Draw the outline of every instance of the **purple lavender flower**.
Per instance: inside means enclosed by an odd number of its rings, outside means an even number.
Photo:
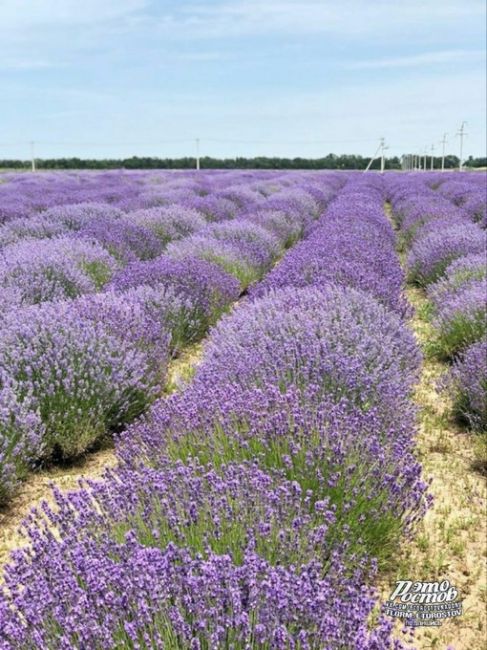
[[[371,590],[358,585],[335,561],[335,577],[322,578],[318,562],[311,562],[299,568],[271,566],[250,549],[245,554],[242,564],[237,567],[228,555],[195,555],[170,543],[164,550],[143,547],[128,533],[126,542],[118,545],[107,541],[98,545],[67,545],[63,553],[39,554],[37,561],[43,571],[32,571],[18,559],[16,568],[10,570],[4,596],[0,602],[0,640],[5,650],[18,650],[36,647],[59,649],[67,647],[111,649],[117,644],[127,648],[146,647],[179,647],[184,648],[231,647],[241,649],[253,646],[280,649],[299,646],[311,650],[342,648],[344,639],[353,639],[356,650],[384,650],[392,647],[391,626],[381,619],[376,630],[369,633],[366,621],[374,605]],[[26,580],[31,586],[27,592],[18,587]],[[32,594],[42,594],[42,598],[32,598]]]
[[[433,324],[437,331],[438,340],[437,345],[441,354],[451,357],[469,345],[484,338],[487,333],[487,279],[473,280],[457,291],[443,294],[440,300],[435,300],[436,308],[436,313]]]
[[[487,200],[485,188],[480,188],[478,192],[472,193],[468,196],[462,206],[464,211],[471,220],[478,223],[483,229],[487,228]]]
[[[460,290],[476,281],[481,280],[487,276],[487,268],[484,254],[472,254],[456,258],[446,269],[443,277],[435,283],[428,286],[428,298],[439,308],[444,297],[456,293]]]
[[[193,209],[174,204],[166,207],[154,208],[136,211],[129,214],[130,220],[138,226],[149,230],[165,245],[169,242],[185,238],[205,228],[206,222],[201,213]]]
[[[16,396],[19,388],[9,377],[2,377],[0,381],[0,506],[12,495],[19,481],[26,475],[27,471],[34,460],[40,457],[42,450],[42,441],[44,434],[44,429],[38,413],[32,408],[31,399],[28,393],[24,396],[22,403]]]
[[[475,343],[466,349],[463,353],[455,362],[446,383],[447,387],[453,394],[455,412],[459,418],[466,421],[474,430],[481,432],[487,432],[487,339]]]
[[[222,270],[216,265],[206,261],[193,258],[186,258],[182,260],[175,260],[164,255],[149,262],[141,262],[130,264],[124,269],[115,274],[108,288],[112,288],[116,291],[124,291],[132,287],[143,285],[157,286],[162,285],[172,290],[185,301],[189,301],[192,306],[192,313],[189,321],[195,326],[199,336],[203,334],[239,296],[240,290],[237,280]]]
[[[379,216],[373,209],[365,216],[363,207],[360,216],[355,217],[350,211],[356,206],[339,198],[332,203],[326,213],[309,233],[307,238],[295,247],[275,269],[252,291],[252,295],[262,295],[269,289],[289,286],[302,287],[312,286],[319,287],[330,283],[362,289],[369,292],[384,304],[403,315],[407,313],[405,301],[402,295],[402,287],[404,279],[394,248],[394,235],[389,229],[383,210]]]
[[[421,480],[421,467],[414,458],[414,418],[412,412],[386,426],[378,408],[362,412],[344,398],[337,403],[316,386],[302,389],[290,388],[284,393],[276,387],[242,389],[238,384],[211,385],[195,382],[182,393],[156,403],[147,417],[130,428],[123,436],[117,449],[120,465],[138,471],[145,463],[164,472],[168,457],[186,462],[196,458],[220,464],[223,460],[235,462],[257,462],[269,472],[278,471],[299,487],[313,509],[315,502],[326,503],[334,513],[333,532],[326,543],[330,553],[335,546],[346,542],[350,553],[367,553],[384,558],[400,533],[404,534],[424,513],[426,484]]]
[[[60,221],[45,216],[45,214],[40,214],[34,216],[17,218],[6,223],[0,227],[0,248],[4,247],[24,239],[39,239],[58,236],[67,233],[69,230],[67,226]]]
[[[426,285],[438,279],[452,261],[464,255],[485,253],[485,234],[477,225],[466,222],[457,226],[448,227],[444,230],[431,232],[423,238],[415,241],[408,256],[409,276],[411,280],[423,285]]]
[[[239,250],[252,266],[259,268],[262,272],[266,271],[282,250],[283,243],[278,241],[276,237],[260,226],[253,223],[249,223],[242,219],[229,222],[210,225],[205,229],[204,234],[216,239],[224,244],[229,244]]]
[[[363,411],[378,406],[386,421],[394,420],[407,404],[407,393],[417,378],[420,356],[413,337],[396,316],[386,310],[367,294],[350,289],[339,289],[331,286],[322,291],[314,289],[286,289],[268,294],[243,310],[238,310],[217,325],[207,346],[205,359],[196,376],[195,381],[205,381],[217,375],[221,382],[236,382],[243,387],[274,385],[284,388],[291,385],[303,386],[314,385],[320,386],[324,393],[339,399],[344,397]]]
[[[235,203],[227,198],[209,195],[204,196],[195,196],[181,200],[181,204],[198,211],[200,213],[202,213],[209,222],[218,222],[232,219],[237,215],[238,209]]]
[[[349,644],[358,650],[384,650],[393,647],[390,622],[380,619],[371,633],[367,626],[376,595],[367,587],[376,558],[383,560],[402,532],[409,533],[429,502],[414,453],[415,418],[409,395],[420,365],[419,351],[403,320],[402,275],[394,249],[396,237],[383,212],[387,182],[378,177],[268,172],[101,174],[102,183],[80,173],[63,186],[53,176],[54,191],[44,206],[64,192],[86,202],[108,202],[126,209],[184,202],[184,208],[207,205],[216,223],[168,247],[177,260],[164,256],[148,262],[134,262],[114,276],[106,292],[7,313],[0,337],[0,376],[12,376],[12,412],[16,403],[38,415],[47,454],[55,447],[63,454],[77,453],[108,430],[122,426],[148,405],[163,379],[168,347],[190,339],[215,320],[239,293],[238,283],[215,265],[191,256],[213,259],[240,278],[243,287],[263,274],[297,232],[308,236],[300,247],[287,253],[261,299],[245,301],[213,330],[194,380],[183,392],[155,402],[149,414],[123,432],[117,442],[118,469],[66,496],[56,491],[53,509],[44,504],[25,523],[29,546],[15,553],[5,572],[5,585],[0,591],[0,648],[19,648],[208,647],[338,650]],[[127,235],[105,235],[106,225],[122,223],[115,214],[98,229],[105,246],[115,245]],[[96,221],[80,218],[74,228],[96,228]],[[119,249],[128,260],[131,246]],[[403,198],[402,187],[397,187],[397,203]],[[29,213],[41,208],[32,200]],[[163,207],[165,214],[182,206]]]
[[[110,291],[84,296],[72,302],[72,308],[79,313],[81,318],[100,323],[111,334],[131,342],[146,355],[148,364],[152,365],[154,374],[163,377],[167,362],[167,352],[168,344],[173,354],[179,352],[182,346],[199,338],[201,325],[195,318],[195,308],[190,298],[177,293],[174,288],[160,284],[153,286],[143,285],[120,292]]]
[[[77,236],[81,239],[89,240],[100,243],[114,257],[125,264],[139,260],[148,260],[156,257],[162,253],[163,245],[153,232],[147,228],[135,224],[125,218],[116,220],[108,219],[102,217],[90,221],[78,231]]]
[[[210,262],[219,266],[227,273],[235,277],[239,282],[242,290],[261,277],[260,269],[252,267],[252,261],[246,253],[242,255],[238,247],[230,243],[220,241],[215,237],[202,233],[198,233],[181,241],[170,243],[167,248],[167,255],[177,260],[183,261],[189,258],[196,258]]]
[[[80,294],[94,292],[101,288],[109,279],[118,266],[117,262],[100,244],[65,236],[61,236],[52,239],[28,240],[7,246],[0,254],[0,287],[6,289],[14,288],[20,292],[22,303],[26,305],[34,304],[49,300],[55,300],[74,297]]]
[[[62,205],[50,208],[41,215],[47,219],[52,220],[65,225],[71,230],[78,230],[94,219],[117,220],[123,216],[123,212],[116,208],[107,204],[97,203],[86,203],[79,203],[72,205]]]
[[[76,302],[48,303],[11,312],[5,317],[0,336],[0,374],[10,378],[17,398],[22,405],[27,396],[30,407],[39,415],[45,430],[46,454],[58,450],[64,457],[79,454],[111,428],[117,427],[139,415],[154,396],[160,376],[160,368],[155,372],[150,349],[146,352],[134,346],[133,337],[119,337],[101,322],[81,317]],[[168,340],[161,337],[160,344],[163,350]],[[134,329],[133,322],[127,325],[127,333]],[[141,327],[146,326],[141,316]]]
[[[245,222],[255,224],[267,230],[275,236],[282,244],[286,248],[288,248],[297,242],[301,237],[303,233],[303,225],[300,221],[293,218],[287,213],[283,211],[271,209],[262,209],[258,211],[253,211],[245,215]]]

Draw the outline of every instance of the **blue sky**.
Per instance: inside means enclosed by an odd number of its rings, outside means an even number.
[[[29,141],[34,139],[37,157],[72,155],[100,157],[135,155],[177,156],[194,154],[194,138],[201,138],[201,154],[224,156],[248,155],[319,156],[329,152],[372,154],[382,134],[390,146],[390,154],[423,150],[433,144],[437,147],[444,132],[449,133],[449,151],[458,152],[457,130],[462,120],[468,121],[465,155],[485,155],[485,3],[481,0],[89,0],[0,0],[0,157],[29,157]]]

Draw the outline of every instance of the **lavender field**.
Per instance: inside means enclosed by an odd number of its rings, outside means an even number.
[[[422,442],[426,414],[417,390],[432,364],[437,372],[430,388],[442,409],[443,422],[428,432],[439,440],[442,425],[455,428],[451,444],[473,449],[468,471],[483,485],[487,428],[486,200],[485,173],[409,173],[206,171],[193,172],[115,171],[0,175],[0,509],[10,513],[23,490],[43,468],[67,465],[114,441],[114,462],[97,481],[85,476],[76,490],[67,492],[54,485],[48,500],[36,504],[22,525],[22,540],[0,571],[0,650],[218,649],[239,650],[369,650],[442,647],[420,633],[412,638],[382,612],[381,583],[393,584],[399,555],[411,553],[435,510],[439,487]],[[171,368],[199,343],[203,352],[191,371],[173,387]],[[408,567],[412,579],[442,579],[426,563]],[[460,560],[482,564],[473,544],[460,551]],[[452,648],[475,648],[478,629]],[[446,625],[442,642],[459,636],[459,629]],[[473,518],[486,494],[483,487],[470,511]],[[464,587],[477,608],[476,582]],[[428,335],[417,334],[418,318]]]

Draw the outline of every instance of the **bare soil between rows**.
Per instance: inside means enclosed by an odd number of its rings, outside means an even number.
[[[433,358],[425,352],[434,335],[431,325],[423,316],[427,301],[423,291],[415,287],[408,287],[405,294],[416,312],[409,323],[425,353],[421,379],[415,391],[414,398],[419,410],[419,427],[417,439],[417,455],[423,466],[424,478],[431,481],[430,493],[434,496],[433,505],[419,526],[413,539],[405,541],[398,550],[395,568],[381,578],[379,586],[383,602],[388,598],[396,580],[435,581],[447,580],[458,589],[463,606],[463,616],[445,620],[440,627],[427,627],[417,628],[412,645],[419,650],[433,649],[484,650],[487,646],[487,486],[485,477],[479,469],[475,448],[477,443],[476,436],[462,427],[454,420],[448,395],[437,387],[439,380],[448,370],[448,365]],[[403,637],[399,622],[397,628],[399,638]]]

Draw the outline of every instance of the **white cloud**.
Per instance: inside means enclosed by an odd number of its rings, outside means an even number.
[[[147,8],[149,0],[0,0],[0,41],[2,45],[2,56],[0,60],[0,70],[39,70],[64,66],[76,61],[76,54],[98,49],[116,40],[118,35],[130,29],[131,21]]]
[[[21,71],[24,70],[41,70],[56,67],[56,68],[65,67],[62,62],[53,60],[36,58],[26,58],[22,56],[18,58],[13,57],[5,58],[0,58],[0,69],[7,70]]]
[[[194,37],[207,38],[270,34],[294,35],[333,34],[350,36],[374,34],[383,39],[399,34],[403,35],[413,25],[418,31],[436,29],[443,25],[455,25],[459,20],[475,18],[483,20],[485,9],[483,0],[470,0],[466,2],[459,0],[409,0],[405,2],[392,2],[388,0],[341,0],[266,0],[222,0],[218,2],[203,4],[191,2],[184,5],[178,4],[176,10],[164,13],[158,25],[170,37],[184,32]],[[409,38],[414,39],[415,33],[411,32]]]
[[[11,35],[14,30],[21,30],[54,26],[70,26],[83,25],[113,20],[147,8],[147,0],[3,0],[0,4],[0,30]]]
[[[451,50],[443,51],[429,52],[397,57],[367,60],[359,60],[343,64],[343,67],[353,70],[416,67],[430,66],[437,64],[448,64],[460,62],[472,62],[485,60],[485,52],[480,50]]]

